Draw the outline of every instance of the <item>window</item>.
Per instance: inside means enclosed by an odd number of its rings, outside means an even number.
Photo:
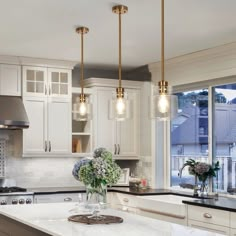
[[[214,157],[213,161],[219,161],[221,168],[218,174],[216,179],[214,179],[213,186],[213,191],[223,192],[236,193],[236,84],[227,84],[229,85],[224,85],[213,87],[213,92],[215,95],[213,106],[213,116],[214,120],[213,131],[213,157]]]
[[[180,169],[186,161],[191,158],[197,160],[205,162],[214,162],[219,161],[221,169],[217,172],[217,177],[213,179],[213,191],[221,192],[236,193],[236,83],[217,86],[219,85],[197,90],[193,90],[177,93],[179,104],[179,110],[178,117],[171,122],[171,128],[170,147],[171,151],[170,174],[170,182],[172,187],[191,187],[194,183],[194,177],[188,174],[188,166],[183,170],[181,179],[178,175]],[[208,117],[212,117],[212,119],[208,119]],[[208,128],[212,126],[212,130]],[[211,143],[207,143],[210,139]]]
[[[208,89],[200,90],[189,91],[182,93],[177,93],[179,104],[179,112],[177,117],[172,121],[171,126],[171,186],[177,187],[182,187],[189,186],[189,184],[194,184],[194,176],[189,175],[187,166],[182,172],[182,177],[180,178],[178,174],[180,169],[189,158],[202,161],[208,161]]]

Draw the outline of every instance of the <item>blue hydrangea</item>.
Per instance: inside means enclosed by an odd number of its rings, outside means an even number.
[[[81,167],[82,166],[88,164],[91,160],[88,159],[88,158],[85,158],[81,159],[82,160],[76,162],[72,171],[72,174],[76,180],[79,180],[79,171]]]

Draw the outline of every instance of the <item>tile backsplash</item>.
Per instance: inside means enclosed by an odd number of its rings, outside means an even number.
[[[72,174],[72,170],[74,165],[78,158],[50,157],[42,157],[22,158],[22,131],[0,131],[0,138],[4,138],[7,142],[6,172],[5,176],[8,178],[15,179],[17,186],[22,187],[30,188],[41,187],[62,187],[79,186],[83,186],[83,184],[73,178]]]

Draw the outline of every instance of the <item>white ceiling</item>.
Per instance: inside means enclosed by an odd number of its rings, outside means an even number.
[[[122,29],[123,35],[122,39],[123,67],[132,68],[158,61],[160,57],[160,0],[120,0],[116,1],[108,0],[7,0],[0,0],[0,55],[7,55],[24,56],[55,59],[71,60],[80,62],[80,36],[75,33],[76,26],[86,26],[91,30],[85,37],[84,47],[85,65],[104,67],[110,68],[117,66],[118,60],[118,15],[112,13],[111,9],[113,5],[123,4],[129,7],[129,12],[122,16]],[[236,41],[236,0],[165,0],[165,29],[166,33],[165,44],[165,54],[167,58],[170,58],[219,45]]]

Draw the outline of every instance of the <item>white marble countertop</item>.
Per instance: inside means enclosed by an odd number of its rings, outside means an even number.
[[[189,235],[194,236],[216,236],[217,234],[192,228],[170,223],[149,218],[141,216],[110,209],[103,210],[102,214],[118,216],[123,218],[124,222],[119,224],[101,225],[89,225],[67,221],[67,218],[71,215],[82,213],[82,211],[74,211],[76,203],[49,203],[47,204],[17,205],[12,205],[0,206],[0,214],[8,217],[25,224],[49,234],[55,236],[76,236],[80,235],[87,236],[93,236],[97,235],[108,236],[114,236],[118,235],[127,236],[164,236],[168,235],[175,236],[185,236]]]

